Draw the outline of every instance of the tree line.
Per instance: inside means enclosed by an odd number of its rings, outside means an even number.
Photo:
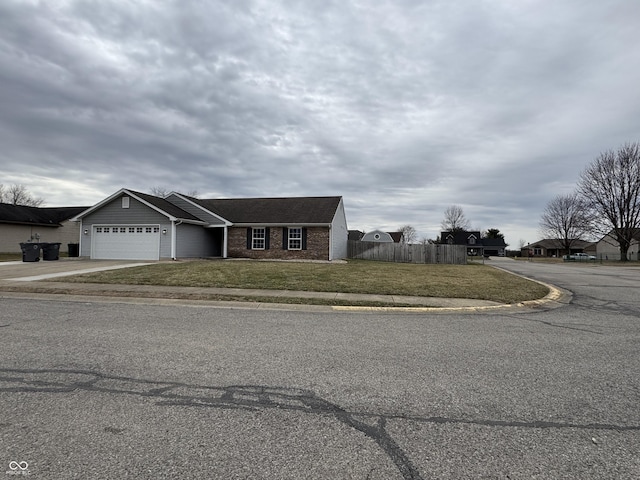
[[[615,150],[607,150],[595,158],[581,173],[574,192],[564,195],[558,195],[548,203],[541,216],[540,229],[544,236],[559,240],[567,253],[576,241],[588,237],[605,236],[610,234],[619,246],[621,261],[628,261],[628,252],[633,241],[640,233],[640,143],[627,143]]]

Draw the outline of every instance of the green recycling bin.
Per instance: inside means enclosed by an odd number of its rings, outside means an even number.
[[[50,261],[59,260],[59,253],[60,243],[41,243],[43,254],[43,260]]]
[[[28,242],[30,243],[20,243],[21,251],[22,249],[23,262],[36,262],[40,260],[40,248],[41,248],[39,243],[34,243]]]

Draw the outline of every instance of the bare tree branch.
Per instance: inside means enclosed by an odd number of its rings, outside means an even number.
[[[469,222],[465,216],[462,207],[457,205],[452,205],[447,208],[444,213],[445,216],[441,224],[442,230],[449,232],[454,232],[465,231],[469,229]]]
[[[15,205],[19,205],[37,207],[44,205],[44,198],[33,197],[28,191],[24,185],[20,184],[14,184],[7,187],[0,184],[0,202],[7,203]]]
[[[417,235],[416,229],[412,226],[410,225],[405,225],[399,228],[401,229],[397,230],[399,231],[403,234],[402,243],[406,244],[410,244],[415,242]]]

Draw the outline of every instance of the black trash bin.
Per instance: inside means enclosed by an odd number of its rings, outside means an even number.
[[[79,243],[69,243],[68,246],[68,256],[71,257],[79,257]]]
[[[22,249],[23,262],[36,262],[40,260],[40,243],[20,243],[21,251]]]
[[[59,260],[59,255],[60,243],[42,243],[43,260],[50,261]]]

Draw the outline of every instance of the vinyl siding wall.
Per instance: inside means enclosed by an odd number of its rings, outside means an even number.
[[[91,238],[93,225],[159,225],[161,232],[164,228],[169,232],[165,235],[160,234],[160,258],[171,258],[171,222],[167,217],[141,203],[132,197],[130,197],[129,208],[122,208],[122,196],[128,195],[122,195],[83,218],[80,230],[80,256],[91,256]],[[89,231],[87,235],[81,233],[85,230]]]
[[[336,211],[331,227],[331,243],[330,260],[343,259],[347,258],[348,254],[348,229],[344,207],[342,199],[340,202]]]
[[[20,253],[21,249],[19,244],[29,241],[30,237],[37,234],[40,236],[39,242],[61,243],[60,248],[60,252],[68,252],[68,243],[78,243],[79,239],[79,222],[64,221],[60,227],[23,225],[4,224],[0,224],[0,252],[5,253]]]
[[[596,244],[596,255],[598,259],[609,260],[620,260],[620,251],[618,242],[612,235],[607,235]],[[638,241],[634,239],[628,251],[628,260],[640,260],[640,245]]]
[[[222,247],[218,238],[222,239],[222,234],[221,229],[206,229],[198,225],[181,224],[176,226],[176,254],[178,258],[211,257],[221,255]]]

